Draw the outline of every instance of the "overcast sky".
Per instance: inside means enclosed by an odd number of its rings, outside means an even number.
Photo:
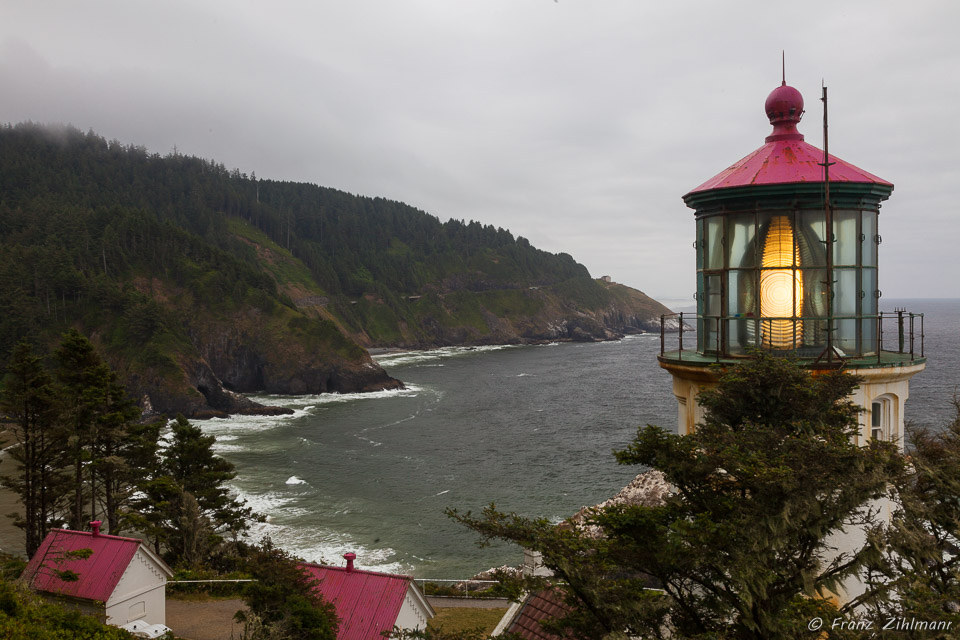
[[[807,114],[799,128],[813,145],[822,146],[821,80],[830,88],[830,152],[895,184],[894,196],[881,208],[880,286],[885,297],[960,297],[958,178],[960,151],[960,2],[846,1],[839,2],[576,0],[188,0],[0,1],[0,122],[66,123],[163,154],[174,150],[211,159],[260,177],[311,182],[355,193],[400,200],[444,219],[456,218],[504,227],[548,251],[570,253],[596,276],[606,275],[661,299],[689,299],[694,291],[694,218],[681,196],[756,148],[770,132],[762,104],[781,79],[781,49],[786,51],[786,80],[805,95]]]

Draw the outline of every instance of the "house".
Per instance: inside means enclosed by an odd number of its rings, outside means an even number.
[[[411,577],[361,570],[354,568],[355,553],[348,553],[343,556],[347,562],[346,567],[339,567],[306,563],[301,564],[308,574],[319,581],[317,589],[324,599],[333,604],[340,622],[338,640],[367,640],[381,638],[381,634],[396,627],[407,630],[424,629],[428,620],[436,614]]]
[[[173,574],[169,567],[138,539],[100,534],[101,521],[92,521],[92,531],[54,530],[47,535],[25,569],[21,579],[32,589],[43,596],[96,616],[108,624],[119,626],[138,620],[151,625],[165,623],[165,583]],[[70,553],[90,549],[89,557],[84,558]],[[67,573],[74,579],[63,580]]]
[[[492,633],[493,638],[507,632],[525,640],[562,640],[562,637],[546,631],[540,622],[563,617],[571,611],[570,606],[564,601],[563,592],[556,588],[549,588],[542,591],[527,594],[520,602],[513,603]]]

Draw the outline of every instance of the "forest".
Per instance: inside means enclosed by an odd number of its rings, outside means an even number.
[[[51,350],[62,331],[74,327],[89,338],[131,391],[167,411],[233,410],[228,391],[270,390],[285,393],[384,388],[396,383],[381,371],[371,374],[364,346],[416,347],[557,339],[602,339],[613,334],[652,328],[655,317],[668,311],[636,290],[595,280],[570,255],[543,252],[505,229],[453,219],[444,222],[405,203],[355,195],[311,184],[263,180],[209,160],[172,153],[164,156],[72,128],[24,124],[0,126],[0,307],[0,366],[23,337]]]

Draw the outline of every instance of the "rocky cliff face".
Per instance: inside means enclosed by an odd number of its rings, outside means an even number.
[[[363,335],[354,336],[362,343],[378,347],[427,348],[442,346],[494,344],[519,344],[558,341],[576,341],[587,342],[617,339],[623,335],[659,331],[661,314],[670,316],[670,310],[641,292],[616,283],[601,283],[603,296],[591,304],[546,288],[513,289],[499,292],[500,296],[494,295],[466,301],[457,291],[434,294],[430,300],[416,302],[412,311],[419,315],[417,324],[405,324],[402,338],[388,342],[366,342]],[[668,317],[667,328],[672,328]]]
[[[273,394],[310,394],[331,392],[350,393],[402,388],[402,382],[391,377],[366,354],[357,361],[333,360],[306,356],[302,361],[282,361],[278,355],[260,351],[244,345],[238,348],[234,358],[230,350],[207,343],[200,343],[197,349],[207,355],[185,361],[181,376],[155,376],[133,375],[127,379],[128,388],[139,398],[142,409],[147,413],[172,415],[177,413],[196,418],[223,417],[230,414],[253,415],[273,415],[292,412],[286,408],[266,407],[240,394],[260,391]]]
[[[111,359],[114,366],[125,378],[128,389],[139,399],[145,412],[172,415],[178,413],[195,418],[222,417],[231,414],[267,414],[292,413],[287,409],[263,406],[241,394],[255,392],[296,395],[334,392],[349,393],[402,388],[402,383],[388,375],[367,353],[328,321],[318,318],[308,318],[296,310],[278,304],[265,309],[247,306],[225,310],[208,308],[155,281],[152,290],[172,314],[176,313],[183,319],[181,325],[172,329],[180,339],[172,342],[164,352],[170,357],[159,364],[132,365],[129,358],[116,357]]]
[[[602,283],[603,298],[588,304],[550,290],[533,288],[487,292],[484,298],[451,290],[411,302],[410,322],[402,324],[402,336],[395,341],[375,343],[359,332],[348,337],[332,316],[275,306],[267,311],[248,306],[225,313],[211,313],[195,308],[187,316],[183,329],[190,346],[176,354],[176,371],[139,370],[127,372],[128,387],[156,412],[204,417],[284,411],[262,406],[240,394],[254,392],[295,395],[333,392],[348,393],[402,388],[402,383],[388,375],[359,345],[418,349],[457,345],[524,344],[557,341],[602,341],[660,329],[660,315],[671,311],[640,292],[615,283]]]

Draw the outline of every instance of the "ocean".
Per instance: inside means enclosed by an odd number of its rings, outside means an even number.
[[[358,553],[358,567],[439,579],[464,578],[491,567],[522,562],[521,550],[505,543],[479,549],[477,535],[447,518],[444,508],[477,512],[492,502],[501,510],[560,522],[584,506],[604,501],[629,482],[640,469],[617,465],[611,453],[628,445],[638,426],[653,424],[675,429],[677,411],[669,374],[658,367],[659,335],[646,334],[610,342],[439,349],[377,356],[388,373],[406,382],[406,390],[363,394],[296,396],[251,396],[261,402],[294,408],[293,416],[216,419],[200,423],[204,431],[217,437],[215,451],[236,465],[238,473],[231,486],[269,521],[255,525],[253,537],[267,536],[294,554],[316,562],[337,562],[346,551]],[[885,300],[883,310],[902,306],[925,315],[927,369],[912,379],[906,417],[919,424],[940,426],[952,416],[951,396],[960,385],[960,300]]]

